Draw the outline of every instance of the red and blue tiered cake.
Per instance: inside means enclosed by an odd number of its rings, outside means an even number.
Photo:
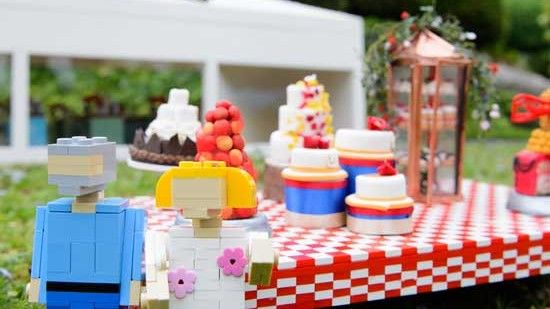
[[[354,232],[364,234],[387,235],[403,234],[410,233],[413,229],[411,216],[414,208],[414,201],[406,195],[406,181],[403,174],[397,174],[395,170],[388,162],[378,168],[378,174],[372,174],[360,175],[356,177],[356,193],[349,195],[345,200],[347,208],[347,225],[350,230]]]
[[[284,182],[286,213],[286,220],[289,225],[298,226],[306,228],[328,228],[345,226],[345,206],[344,201],[346,196],[347,174],[338,164],[338,153],[333,149],[323,149],[295,148],[291,154],[290,166],[282,171]]]

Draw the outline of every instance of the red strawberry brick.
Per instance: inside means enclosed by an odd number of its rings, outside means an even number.
[[[241,114],[239,108],[235,106],[230,106],[228,109],[229,115],[231,118],[231,120],[239,120],[241,118]]]
[[[231,121],[231,129],[234,135],[235,134],[240,134],[242,131],[244,127],[244,124],[242,120],[239,120],[235,121]]]
[[[233,147],[240,150],[244,149],[245,144],[245,140],[244,139],[241,135],[237,134],[236,134],[232,136],[233,143]]]
[[[216,107],[222,107],[228,109],[231,105],[232,107],[232,103],[230,101],[226,100],[220,100],[216,102]]]
[[[218,136],[216,139],[216,145],[219,150],[224,151],[228,151],[232,148],[233,144],[232,138],[228,136]]]
[[[227,163],[229,163],[229,155],[227,153],[223,152],[216,152],[213,157],[214,160],[219,161],[223,161]]]
[[[215,120],[214,115],[214,111],[212,110],[208,111],[207,111],[205,115],[205,120],[208,122],[214,122]]]
[[[224,135],[228,135],[231,133],[230,122],[224,119],[219,119],[221,120],[216,120],[214,124],[213,125],[213,131],[215,135],[220,136]]]
[[[243,156],[241,151],[237,149],[231,149],[229,153],[229,162],[231,166],[240,167],[243,162]]]
[[[202,130],[205,135],[212,135],[214,131],[214,124],[211,122],[206,122]]]
[[[223,107],[216,107],[214,111],[214,117],[216,120],[225,119],[227,118],[229,114],[227,109]]]

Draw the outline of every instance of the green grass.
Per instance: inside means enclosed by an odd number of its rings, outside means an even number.
[[[472,140],[466,143],[464,165],[464,177],[481,181],[512,185],[513,183],[513,175],[512,166],[515,153],[524,148],[526,143],[525,140]]]
[[[45,167],[41,165],[31,165],[29,166],[20,166],[0,167],[0,189],[7,189],[6,195],[0,197],[0,267],[8,269],[13,274],[13,279],[7,280],[0,278],[0,308],[26,308],[33,307],[26,302],[24,295],[24,288],[29,279],[28,270],[31,260],[32,240],[35,206],[56,198],[58,195],[54,186],[47,185],[47,176]],[[465,177],[485,181],[491,181],[506,184],[512,184],[512,160],[515,153],[524,146],[525,141],[474,141],[467,142],[464,168]],[[481,292],[476,287],[474,295],[495,295],[490,299],[484,296],[474,296],[488,307],[516,307],[515,303],[522,304],[518,307],[544,307],[550,305],[550,281],[546,278],[529,279],[528,283],[506,283],[508,287],[503,292],[494,290],[503,288],[492,288],[491,292]],[[153,195],[158,174],[137,171],[129,168],[124,164],[120,164],[118,170],[118,180],[108,185],[106,195],[111,196],[120,196],[129,197],[139,195]],[[417,298],[392,301],[394,307],[410,307],[420,302],[425,307],[439,307],[444,301],[435,306],[432,300],[434,296],[425,296]],[[26,175],[17,183],[11,183],[7,170],[22,170]],[[262,164],[258,164],[258,173],[262,173]],[[252,155],[256,162],[261,162],[257,155]],[[510,300],[510,292],[514,295],[514,299]],[[529,293],[517,292],[528,289]]]

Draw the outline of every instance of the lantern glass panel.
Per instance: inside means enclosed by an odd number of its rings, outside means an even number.
[[[390,98],[393,101],[388,105],[393,107],[392,112],[394,112],[393,125],[395,129],[396,143],[395,155],[399,163],[398,166],[399,170],[404,173],[406,170],[406,164],[408,149],[408,129],[410,117],[410,114],[412,83],[411,79],[412,73],[411,69],[409,65],[396,65],[392,67],[392,76],[393,78]]]
[[[458,193],[458,179],[459,168],[457,159],[461,152],[462,142],[461,144],[462,134],[461,119],[460,114],[463,105],[461,103],[464,98],[464,89],[465,67],[457,65],[440,65],[439,76],[434,76],[433,80],[428,80],[423,93],[427,98],[428,105],[426,111],[422,113],[422,116],[428,115],[428,123],[430,127],[426,132],[426,139],[428,142],[428,153],[427,160],[432,159],[433,165],[433,176],[432,191],[435,196],[453,195]],[[421,185],[421,190],[424,194],[427,188]],[[437,112],[434,112],[437,104]],[[435,145],[430,145],[431,141]],[[435,125],[431,124],[435,121]]]

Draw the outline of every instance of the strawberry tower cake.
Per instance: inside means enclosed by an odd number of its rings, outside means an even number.
[[[242,135],[244,127],[244,120],[241,115],[239,108],[227,100],[221,100],[216,103],[215,108],[205,113],[205,123],[202,128],[198,131],[196,136],[197,144],[197,153],[195,159],[197,161],[224,161],[229,166],[241,168],[248,172],[256,180],[256,173],[252,161],[248,156],[244,149],[245,145],[245,140]],[[256,213],[256,209],[246,208],[241,209],[237,208],[230,213],[222,213],[224,219],[246,218],[252,216]]]
[[[325,87],[318,82],[315,74],[308,76],[294,84],[289,85],[286,90],[287,98],[286,105],[279,106],[278,129],[270,135],[270,149],[266,164],[264,184],[264,197],[279,201],[284,200],[283,181],[281,177],[281,171],[289,165],[291,151],[296,147],[321,148],[328,148],[332,145],[333,135],[331,108],[329,102],[329,93],[325,91]]]

